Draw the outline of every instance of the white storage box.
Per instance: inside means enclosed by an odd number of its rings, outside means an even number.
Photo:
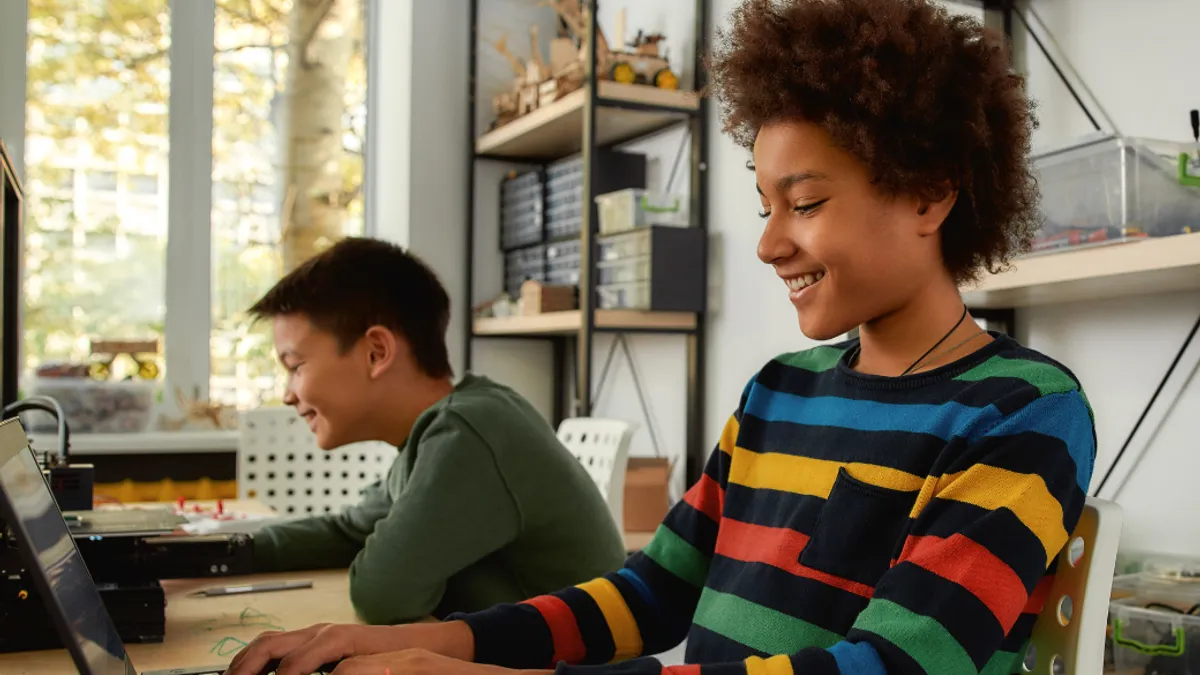
[[[604,235],[655,225],[686,227],[690,224],[686,199],[678,195],[671,195],[632,188],[598,195],[594,199],[598,206],[599,233]]]
[[[122,433],[147,431],[153,420],[157,383],[153,381],[101,381],[77,377],[50,378],[44,377],[32,377],[27,382],[27,389],[31,395],[49,396],[58,402],[66,415],[70,433]],[[30,433],[52,432],[56,431],[56,424],[51,414],[40,412],[22,413],[22,421]]]

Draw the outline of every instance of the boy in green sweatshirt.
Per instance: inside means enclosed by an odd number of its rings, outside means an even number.
[[[346,238],[287,275],[249,310],[255,318],[273,320],[275,348],[288,376],[284,400],[307,421],[320,448],[329,450],[360,441],[385,441],[400,449],[386,480],[368,488],[359,504],[340,513],[267,526],[255,535],[255,568],[264,572],[349,566],[351,602],[367,623],[389,624],[482,609],[500,602],[514,602],[618,569],[625,559],[622,537],[604,500],[587,473],[557,440],[554,431],[529,403],[512,390],[472,373],[454,382],[444,338],[449,319],[449,298],[431,269],[399,247],[374,239]]]

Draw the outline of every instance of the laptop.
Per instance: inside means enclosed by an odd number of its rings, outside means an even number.
[[[18,418],[0,422],[0,514],[20,541],[23,560],[62,641],[81,675],[221,675],[226,666],[188,667],[140,673],[134,667],[47,484],[33,454],[28,448],[28,438]]]

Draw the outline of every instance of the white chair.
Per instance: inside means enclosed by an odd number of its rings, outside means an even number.
[[[356,443],[331,451],[321,450],[306,423],[292,407],[269,406],[247,411],[240,414],[237,466],[238,499],[257,499],[283,516],[299,516],[331,513],[358,502],[362,491],[371,484],[386,477],[399,451],[393,446],[380,442]]]
[[[633,424],[619,420],[595,418],[570,418],[562,421],[558,429],[557,435],[560,441],[582,464],[594,481],[608,504],[617,527],[623,527],[623,510],[624,490],[629,448],[634,430]]]
[[[1123,517],[1123,509],[1114,503],[1088,497],[1080,521],[1059,556],[1056,576],[1044,608],[1035,625],[1024,662],[1024,670],[1039,675],[1101,675],[1104,668],[1105,641],[1110,598]]]

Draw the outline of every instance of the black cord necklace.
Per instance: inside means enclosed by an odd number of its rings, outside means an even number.
[[[962,314],[959,319],[951,329],[946,333],[931,347],[919,358],[904,371],[901,376],[907,375],[923,361],[947,339],[952,334],[956,331],[966,317],[967,313],[967,308],[964,303]]]

